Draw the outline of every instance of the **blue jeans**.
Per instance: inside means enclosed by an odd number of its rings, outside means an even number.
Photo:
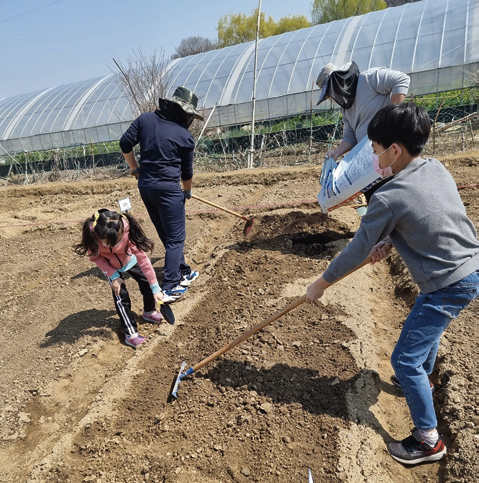
[[[140,194],[150,217],[163,244],[165,249],[164,275],[161,287],[164,290],[172,290],[175,286],[179,284],[182,275],[189,275],[191,271],[191,267],[186,264],[183,251],[186,237],[185,220],[185,200],[183,192],[179,188],[176,190],[167,190],[148,187],[139,187]]]
[[[479,269],[463,279],[444,288],[431,293],[419,295],[405,323],[391,357],[391,364],[402,388],[415,426],[419,429],[428,430],[438,427],[429,380],[429,376],[433,370],[438,350],[441,335],[452,319],[456,318],[462,310],[479,295]]]

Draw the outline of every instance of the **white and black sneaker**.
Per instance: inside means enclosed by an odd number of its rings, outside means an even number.
[[[183,287],[187,287],[191,285],[191,283],[195,281],[199,276],[199,272],[197,271],[191,271],[189,275],[183,275],[181,279],[179,284]]]
[[[166,303],[170,303],[174,302],[180,298],[187,290],[187,287],[181,286],[182,285],[177,285],[177,286],[170,290],[163,290],[163,302]]]

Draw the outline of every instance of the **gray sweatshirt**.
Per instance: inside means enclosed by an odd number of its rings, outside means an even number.
[[[453,178],[443,165],[437,160],[417,158],[373,194],[366,213],[356,234],[348,246],[333,260],[323,276],[327,282],[331,283],[356,267],[366,259],[375,244],[389,236],[395,248],[404,261],[411,274],[412,278],[422,293],[428,293],[438,290],[458,281],[479,269],[479,244],[475,227],[467,215]]]
[[[390,99],[392,94],[403,94],[407,95],[410,81],[410,77],[399,71],[393,70],[382,67],[380,68],[372,68],[364,72],[359,75],[355,99],[352,105],[349,109],[342,109],[344,127],[343,140],[354,146],[367,135],[367,128],[370,121],[375,114],[382,108],[390,104]]]

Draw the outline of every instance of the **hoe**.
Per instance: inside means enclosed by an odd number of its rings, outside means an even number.
[[[197,196],[193,195],[192,194],[192,198],[214,207],[218,209],[222,210],[237,217],[241,218],[246,221],[246,223],[243,232],[244,236],[247,236],[251,230],[252,227],[254,222],[254,218],[248,218],[240,214],[218,205]]]
[[[180,382],[186,377],[192,374],[210,362],[216,359],[223,354],[261,330],[268,325],[282,316],[300,305],[306,301],[306,295],[303,296],[292,302],[287,306],[237,338],[233,341],[219,349],[219,350],[185,371],[186,362],[182,363],[180,370],[173,382],[169,399],[173,398],[177,399],[177,393]],[[371,256],[368,256],[365,261],[358,266],[335,281],[334,284],[371,262]]]

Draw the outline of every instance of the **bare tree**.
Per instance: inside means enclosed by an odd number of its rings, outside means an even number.
[[[181,58],[192,55],[213,50],[218,48],[218,44],[210,39],[198,36],[192,36],[182,40],[179,46],[175,48],[175,53],[171,57],[172,59]]]
[[[166,58],[163,50],[155,51],[149,55],[142,52],[141,49],[133,50],[132,56],[127,59],[123,62],[113,59],[115,66],[112,71],[119,74],[125,92],[129,97],[134,116],[138,117],[141,113],[153,111],[158,108],[158,100],[160,97],[164,98],[169,89],[171,80],[166,69],[169,61]]]

